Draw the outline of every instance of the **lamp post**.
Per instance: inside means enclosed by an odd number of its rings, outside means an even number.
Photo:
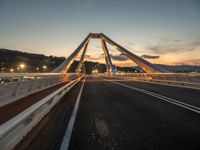
[[[45,66],[44,64],[42,67],[44,71],[45,72],[47,68],[46,64]]]
[[[10,71],[12,74],[14,71],[14,69],[11,68]]]
[[[36,72],[38,72],[39,71],[39,67],[36,67]]]
[[[19,74],[20,67],[17,67],[17,71]]]
[[[21,63],[20,66],[22,73],[23,73],[25,66],[25,64]]]

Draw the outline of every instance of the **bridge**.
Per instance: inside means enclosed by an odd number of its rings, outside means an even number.
[[[0,149],[5,150],[14,149],[61,150],[76,150],[85,149],[90,150],[117,149],[121,150],[126,149],[153,149],[198,149],[200,145],[200,74],[196,73],[172,73],[151,63],[132,53],[103,34],[90,33],[71,55],[51,73],[0,73]],[[106,73],[91,75],[86,75],[81,71],[89,42],[93,39],[99,39],[101,42],[107,68]],[[145,73],[120,73],[116,72],[106,44],[110,44],[127,57],[143,69]],[[70,65],[82,50],[82,54],[78,66],[75,73],[69,72]]]

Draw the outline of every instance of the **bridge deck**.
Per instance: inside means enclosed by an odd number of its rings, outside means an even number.
[[[78,112],[70,142],[69,149],[74,150],[86,149],[90,150],[115,149],[182,149],[197,149],[200,145],[200,117],[198,112],[193,111],[188,108],[184,108],[182,104],[176,103],[168,102],[156,97],[144,92],[151,91],[169,98],[190,104],[194,106],[200,106],[200,96],[198,90],[187,89],[160,85],[149,84],[137,82],[116,81],[116,82],[133,87],[142,88],[143,92],[135,90],[109,82],[98,77],[90,76],[86,80],[82,95]],[[37,129],[34,130],[29,134],[30,138],[26,138],[19,146],[18,148],[38,149],[59,149],[61,143],[71,115],[72,110],[80,88],[80,83],[68,93],[49,115],[49,119],[44,119],[36,128],[40,128],[36,134]],[[43,121],[43,128],[40,127]],[[109,81],[114,81],[113,79],[109,79]],[[34,139],[33,135],[37,135]]]

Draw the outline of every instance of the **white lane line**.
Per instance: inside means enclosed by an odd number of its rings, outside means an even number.
[[[69,146],[72,133],[73,128],[75,121],[79,105],[83,89],[85,82],[86,78],[85,80],[84,78],[83,83],[80,90],[77,98],[76,101],[72,114],[70,118],[70,120],[67,128],[65,132],[65,134],[62,141],[61,145],[60,150],[67,150]]]
[[[124,84],[109,80],[105,79],[103,79],[114,84],[122,86],[133,90],[141,92],[146,94],[157,98],[164,101],[174,104],[181,107],[192,111],[200,114],[200,108],[186,103],[170,98],[167,97],[153,92],[143,89],[138,88]]]

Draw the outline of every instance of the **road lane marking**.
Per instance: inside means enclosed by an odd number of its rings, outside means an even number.
[[[133,90],[141,92],[146,94],[157,98],[164,101],[168,102],[172,104],[174,104],[181,107],[192,111],[200,114],[200,108],[186,103],[170,98],[167,97],[153,92],[143,89],[131,86],[124,84],[109,80],[105,79],[103,79],[114,84],[122,86]]]
[[[83,83],[80,90],[78,94],[78,97],[77,97],[75,105],[71,116],[70,119],[68,126],[65,132],[65,134],[62,141],[61,145],[60,150],[67,150],[69,146],[72,133],[74,124],[75,122],[76,117],[80,101],[83,90],[83,89],[85,82],[86,78],[85,80],[84,78]]]

